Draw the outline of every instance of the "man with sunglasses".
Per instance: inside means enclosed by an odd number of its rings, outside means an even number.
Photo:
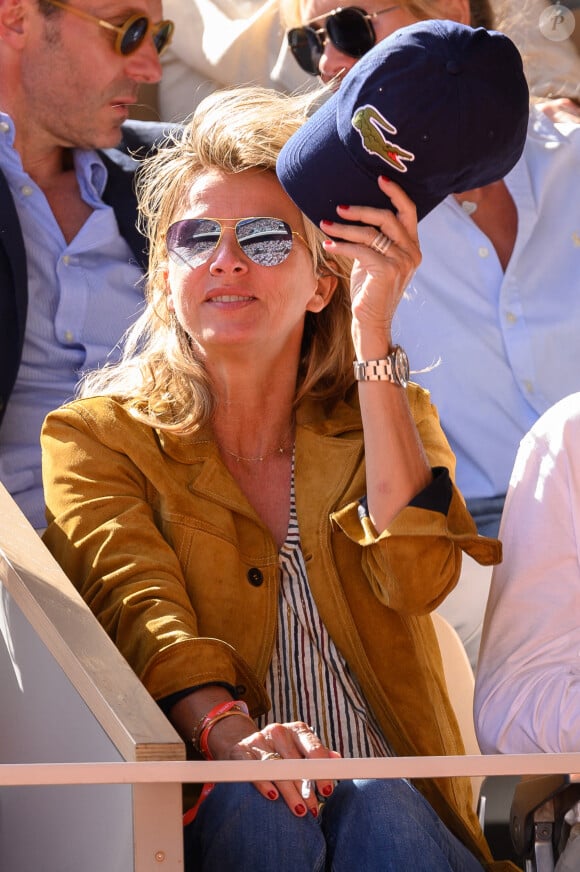
[[[0,0],[0,357],[0,478],[37,530],[44,527],[44,502],[41,483],[39,433],[45,415],[73,394],[82,370],[113,357],[115,346],[142,306],[141,280],[146,261],[145,242],[136,227],[136,201],[133,186],[137,152],[145,153],[168,126],[127,121],[131,106],[137,103],[140,84],[157,82],[161,75],[159,55],[171,39],[173,23],[163,20],[160,0],[131,0],[129,5],[113,0]]]

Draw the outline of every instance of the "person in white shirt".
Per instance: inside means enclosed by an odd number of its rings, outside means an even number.
[[[512,475],[500,529],[504,550],[504,561],[495,568],[486,612],[475,689],[475,719],[478,739],[483,753],[575,752],[579,750],[580,632],[580,393],[574,393],[556,404],[538,420],[521,442]]]
[[[288,92],[309,87],[314,84],[309,76],[301,72],[289,53],[280,19],[278,0],[167,0],[164,11],[176,24],[174,39],[162,59],[163,77],[158,89],[157,101],[161,120],[181,121],[188,117],[203,98],[218,88],[237,85],[254,84]]]
[[[494,193],[480,189],[458,197],[450,196],[421,222],[419,231],[425,257],[398,312],[398,334],[410,357],[412,368],[421,371],[416,380],[432,392],[446,433],[457,456],[457,480],[482,534],[497,535],[502,507],[519,442],[541,414],[562,397],[580,389],[580,211],[580,125],[574,122],[554,124],[544,113],[532,107],[524,155]],[[496,208],[486,200],[501,197],[506,201]],[[502,231],[502,221],[509,221],[510,233]],[[491,217],[499,226],[490,231]]]
[[[531,109],[527,141],[521,159],[507,177],[487,186],[450,195],[418,224],[424,258],[393,320],[397,338],[409,355],[414,380],[430,391],[457,460],[457,480],[481,534],[496,537],[511,471],[520,439],[543,412],[565,395],[580,389],[580,219],[580,121],[571,102]],[[380,0],[366,0],[363,6],[368,18],[357,27],[359,54],[343,10],[337,15],[335,0],[282,0],[284,16],[297,49],[309,43],[313,70],[334,89],[368,46],[421,18],[443,17],[493,28],[493,10],[487,0],[436,0],[390,5]],[[456,628],[475,667],[491,573],[466,560],[460,582],[441,608],[444,617]]]

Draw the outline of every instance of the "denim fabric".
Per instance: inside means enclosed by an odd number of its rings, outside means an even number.
[[[474,856],[445,826],[421,794],[407,780],[358,780],[340,782],[325,804],[319,818],[296,818],[281,799],[272,802],[263,798],[251,784],[218,784],[202,805],[195,821],[185,828],[185,872],[332,872],[452,872],[482,872],[483,868]]]
[[[505,499],[505,494],[500,496],[485,498],[474,498],[466,500],[467,507],[475,522],[480,535],[497,538]]]

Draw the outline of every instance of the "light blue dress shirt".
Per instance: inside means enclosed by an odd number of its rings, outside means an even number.
[[[518,230],[514,251],[504,274],[491,242],[450,196],[418,225],[423,261],[395,316],[394,337],[408,352],[412,371],[433,366],[432,370],[411,377],[430,390],[446,434],[457,457],[457,482],[466,499],[505,496],[519,442],[538,417],[557,400],[580,389],[580,125],[554,126],[541,112],[532,112],[524,154],[506,180],[518,212]]]
[[[113,209],[101,201],[107,178],[105,167],[96,152],[74,151],[74,164],[82,198],[94,210],[73,240],[67,244],[42,191],[23,169],[18,152],[13,148],[14,128],[10,118],[0,112],[0,163],[14,198],[26,246],[29,297],[24,349],[16,383],[0,431],[0,479],[36,529],[45,527],[39,435],[46,413],[72,398],[81,373],[118,358],[118,341],[143,307],[142,274],[127,243],[120,234]]]

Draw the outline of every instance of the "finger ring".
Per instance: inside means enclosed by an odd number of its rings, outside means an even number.
[[[381,232],[379,231],[373,240],[370,244],[370,248],[382,255],[385,255],[392,244],[392,239],[386,236]]]
[[[275,759],[283,759],[281,755],[277,752],[271,752],[262,757],[262,760]]]

